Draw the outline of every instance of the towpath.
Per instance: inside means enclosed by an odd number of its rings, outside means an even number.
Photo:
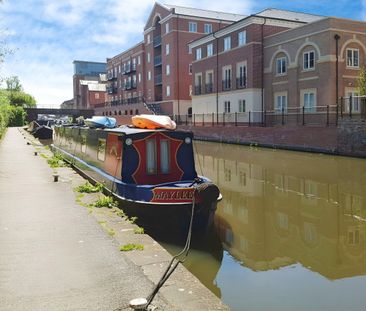
[[[131,298],[145,297],[152,287],[152,282],[143,274],[142,269],[134,264],[125,256],[120,253],[116,244],[103,230],[95,219],[88,215],[88,211],[75,203],[75,195],[68,185],[62,182],[54,183],[52,179],[52,171],[42,158],[34,156],[34,148],[28,145],[18,129],[10,127],[0,145],[0,310],[129,310],[128,303]],[[159,310],[176,310],[159,296]]]

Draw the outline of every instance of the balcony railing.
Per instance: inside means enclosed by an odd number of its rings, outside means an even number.
[[[106,107],[111,106],[115,106],[126,105],[133,104],[142,103],[143,101],[142,97],[132,97],[132,98],[117,100],[112,101],[104,103],[105,108]]]
[[[124,89],[127,90],[131,89],[132,87],[132,83],[129,81],[127,81],[124,85]]]
[[[228,80],[223,80],[222,83],[222,90],[225,91],[231,90],[231,79],[226,79]]]
[[[162,75],[160,74],[158,75],[156,75],[154,80],[154,84],[157,85],[161,85],[162,83]]]
[[[137,64],[136,63],[132,63],[131,66],[131,72],[135,72],[136,70]]]
[[[131,71],[131,65],[129,64],[125,66],[123,71],[123,75],[124,73],[125,75],[130,73]]]
[[[207,83],[205,86],[205,93],[208,94],[212,93],[213,91],[213,83]]]
[[[202,85],[196,85],[194,89],[194,94],[197,95],[201,95],[202,93]]]
[[[131,83],[131,87],[132,89],[136,89],[137,87],[137,82],[136,81],[132,81]]]
[[[106,89],[108,94],[113,94],[117,93],[117,88],[113,86],[107,86]]]
[[[246,78],[244,77],[238,77],[236,80],[236,88],[238,89],[242,88],[246,88]]]
[[[108,72],[107,74],[107,78],[108,80],[112,80],[117,78],[114,74],[113,72]]]
[[[158,66],[162,65],[162,59],[161,55],[157,55],[159,56],[155,56],[154,59],[154,66]]]
[[[153,43],[153,47],[155,48],[161,46],[161,36],[156,36],[155,38],[154,36]]]

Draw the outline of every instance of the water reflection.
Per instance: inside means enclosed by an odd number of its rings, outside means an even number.
[[[332,310],[342,310],[343,306],[327,296],[347,292],[344,299],[352,304],[347,306],[348,310],[364,310],[365,297],[356,293],[360,284],[354,285],[353,281],[335,284],[318,280],[319,276],[332,280],[361,276],[366,274],[366,176],[366,160],[273,150],[260,149],[201,142],[196,142],[197,170],[210,178],[219,185],[223,195],[215,220],[217,229],[224,248],[235,260],[222,260],[219,276],[220,281],[218,285],[222,290],[223,300],[236,310],[242,310],[248,304],[241,304],[244,293],[237,290],[234,286],[244,288],[247,284],[247,280],[238,281],[230,277],[232,270],[245,269],[256,272],[273,270],[286,271],[291,266],[292,277],[302,275],[298,281],[306,281],[309,286],[314,286],[323,296],[315,300],[322,303],[327,307],[332,306]],[[274,297],[267,302],[273,304],[269,310],[301,310],[311,302],[304,300],[303,305],[285,304]],[[297,286],[285,272],[276,274],[278,284],[292,290]],[[258,301],[253,300],[250,310],[268,310]],[[314,300],[316,294],[302,292],[303,297]],[[251,279],[258,277],[254,282],[260,282],[259,274],[250,275]],[[366,286],[366,278],[362,278],[362,287]],[[267,288],[269,297],[274,290]],[[317,307],[313,310],[325,310]]]

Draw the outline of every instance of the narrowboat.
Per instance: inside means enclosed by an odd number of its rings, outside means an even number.
[[[193,136],[192,132],[164,129],[146,129],[127,126],[123,126],[111,129],[91,128],[83,126],[62,126],[55,126],[53,150],[59,152],[80,170],[94,180],[102,183],[119,198],[124,210],[137,217],[161,223],[178,223],[185,227],[190,218],[193,201],[194,203],[194,227],[204,229],[212,223],[217,204],[221,197],[219,189],[206,177],[198,176],[195,167],[193,147]]]

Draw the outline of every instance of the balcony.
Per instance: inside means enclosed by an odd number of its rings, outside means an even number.
[[[137,87],[137,82],[136,81],[132,81],[131,86],[132,89],[136,89]]]
[[[132,87],[132,83],[129,81],[127,81],[124,85],[124,89],[126,90],[130,90]]]
[[[113,86],[107,86],[106,89],[107,93],[110,94],[116,94],[117,92],[117,88]]]
[[[131,72],[135,72],[137,67],[137,64],[136,63],[132,63],[131,66]]]
[[[129,74],[131,71],[131,65],[130,64],[126,64],[128,65],[124,66],[124,68],[122,72],[124,75]]]
[[[107,80],[113,80],[117,78],[114,74],[113,72],[108,72],[107,75]]]
[[[213,83],[207,83],[205,86],[205,93],[208,94],[212,93],[213,91]]]
[[[157,55],[159,56],[155,56],[154,59],[154,66],[161,66],[162,64],[162,59],[161,55]]]
[[[162,75],[160,74],[158,75],[156,75],[154,80],[154,84],[157,85],[162,85]]]
[[[153,43],[153,47],[156,48],[160,46],[161,46],[161,36],[156,36],[155,38],[154,36]]]
[[[239,89],[246,88],[246,78],[244,77],[238,77],[236,80],[236,88]]]
[[[223,80],[222,83],[222,90],[225,91],[231,90],[231,79],[226,79],[228,80]]]
[[[202,85],[196,85],[194,89],[194,95],[201,95],[202,93]]]

